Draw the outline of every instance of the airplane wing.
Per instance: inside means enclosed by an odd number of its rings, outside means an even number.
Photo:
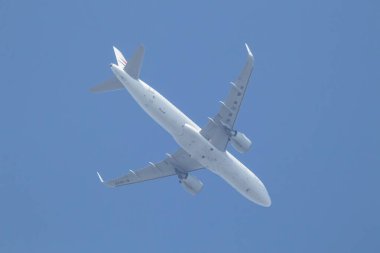
[[[207,139],[217,148],[222,151],[225,151],[231,135],[242,102],[246,91],[247,87],[253,68],[253,55],[249,48],[247,44],[245,44],[248,54],[246,63],[244,67],[236,81],[230,83],[231,87],[228,97],[224,101],[220,101],[221,106],[219,111],[217,115],[212,118],[209,118],[208,124],[202,129],[200,133]]]
[[[100,181],[107,186],[114,187],[131,184],[160,178],[174,175],[179,174],[185,174],[191,171],[197,170],[203,167],[196,160],[192,159],[188,153],[181,148],[177,152],[172,155],[167,154],[168,157],[162,161],[157,163],[151,163],[146,167],[135,171],[131,170],[125,175],[115,179],[110,180],[105,182],[98,172],[98,174]]]

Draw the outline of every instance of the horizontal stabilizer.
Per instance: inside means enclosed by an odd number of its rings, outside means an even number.
[[[96,86],[91,88],[90,91],[94,93],[101,92],[112,91],[117,90],[124,89],[124,87],[120,81],[116,78],[112,78],[108,80],[107,80],[100,84]]]
[[[133,56],[128,62],[124,69],[131,77],[135,79],[139,79],[142,65],[144,54],[144,47],[141,45]]]

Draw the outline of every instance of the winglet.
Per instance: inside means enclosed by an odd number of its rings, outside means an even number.
[[[99,173],[98,171],[97,174],[99,178],[100,182],[104,184],[104,180],[103,179]]]
[[[253,55],[248,45],[247,44],[246,42],[245,44],[246,48],[249,55],[249,56],[253,57]]]

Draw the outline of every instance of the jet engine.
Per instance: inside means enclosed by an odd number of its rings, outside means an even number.
[[[201,181],[197,178],[196,177],[189,174],[187,174],[182,177],[179,177],[180,181],[179,181],[185,190],[193,195],[195,195],[202,190],[203,186],[203,182]]]
[[[240,132],[236,131],[233,131],[231,137],[230,136],[232,146],[239,152],[242,153],[244,153],[249,150],[252,144],[251,140],[244,134]]]

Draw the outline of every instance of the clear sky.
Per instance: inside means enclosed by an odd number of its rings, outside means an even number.
[[[0,8],[0,252],[310,252],[380,252],[380,146],[380,70],[380,7],[379,1],[304,1],[155,1],[17,1],[1,0]],[[112,76],[108,63],[115,62],[112,46],[117,46],[128,58],[141,42],[147,49],[141,78],[164,95],[201,126],[218,111],[220,101],[227,95],[230,81],[237,77],[246,59],[245,41],[251,46],[255,56],[255,69],[236,126],[253,140],[253,150],[243,155],[228,148],[263,180],[272,198],[272,207],[263,208],[248,201],[217,176],[205,170],[195,173],[206,185],[196,198],[185,192],[174,177],[116,189],[106,188],[98,182],[96,171],[100,171],[106,179],[161,160],[166,152],[173,152],[178,148],[173,139],[143,112],[126,91],[95,95],[88,92],[90,87]]]

